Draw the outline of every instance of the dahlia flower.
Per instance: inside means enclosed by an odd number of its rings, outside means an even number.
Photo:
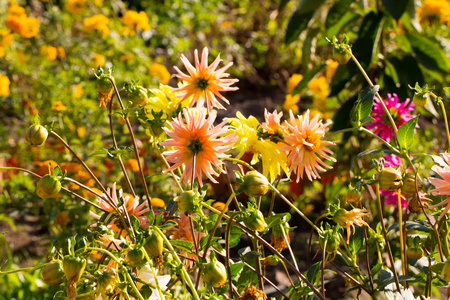
[[[435,188],[429,191],[431,194],[436,196],[439,195],[450,195],[450,153],[443,153],[442,155],[447,165],[448,166],[442,167],[436,165],[432,167],[432,170],[438,174],[442,179],[438,178],[428,178],[429,181]],[[439,221],[450,209],[450,198],[447,197],[445,200],[435,205],[428,207],[431,209],[442,205],[446,205],[445,209],[439,217]]]

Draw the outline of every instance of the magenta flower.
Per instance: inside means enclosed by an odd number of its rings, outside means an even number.
[[[388,117],[385,113],[382,106],[380,101],[377,97],[374,102],[371,116],[375,119],[372,123],[365,125],[369,129],[375,129],[374,133],[380,136],[380,137],[388,142],[390,142],[394,134],[394,129],[393,129]],[[409,113],[414,110],[414,103],[409,101],[409,99],[403,102],[399,102],[397,95],[394,93],[392,97],[391,94],[388,94],[388,100],[384,102],[397,127],[397,128],[415,117],[414,115],[410,115]]]

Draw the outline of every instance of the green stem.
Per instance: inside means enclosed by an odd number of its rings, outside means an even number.
[[[169,170],[170,166],[166,159],[160,151],[158,146],[155,147],[159,155],[162,159],[164,163]],[[177,184],[182,193],[184,192],[183,188],[178,180],[177,180],[175,175],[173,171],[171,170],[170,172],[173,178]]]
[[[441,107],[444,119],[446,130],[447,137],[449,146],[448,150],[450,150],[450,135],[448,121],[446,112],[445,107],[445,106],[442,100],[438,98],[437,97],[434,93],[431,93],[434,98],[435,96],[435,99],[439,99],[438,102],[438,103]]]
[[[324,139],[328,139],[330,137],[337,134],[349,132],[353,131],[357,128],[345,128],[347,129],[343,129],[333,132],[332,132],[325,136]]]
[[[20,272],[31,272],[44,268],[47,264],[48,263],[44,263],[34,267],[22,268],[9,271],[1,272],[0,270],[0,275],[5,275],[12,274]]]
[[[403,275],[406,275],[406,259],[404,255],[404,247],[405,249],[404,240],[403,226],[402,209],[401,196],[400,189],[397,190],[398,200],[398,208],[399,228],[400,248],[400,256],[401,258]]]
[[[380,137],[364,127],[360,127],[359,130],[364,132],[377,139],[383,143],[387,148],[393,152],[398,156],[402,155],[401,154],[396,148],[391,145],[386,141]]]
[[[182,276],[184,277],[184,281],[189,285],[192,294],[196,300],[200,300],[200,299],[190,277],[189,276],[186,269],[183,265],[181,261],[170,242],[161,230],[156,226],[155,225],[155,229],[160,235],[163,239],[165,243],[181,268]]]

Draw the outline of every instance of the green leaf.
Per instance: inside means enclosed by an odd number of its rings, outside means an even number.
[[[427,68],[431,70],[441,71],[447,73],[449,72],[449,68],[444,52],[434,43],[425,37],[420,35],[410,33],[406,35],[407,38],[412,48],[417,59]]]
[[[383,14],[377,14],[372,11],[365,16],[362,24],[358,33],[358,37],[353,45],[352,49],[353,53],[358,59],[361,65],[367,70],[370,63],[378,45],[379,33],[381,29],[382,25]],[[356,65],[352,63],[352,76],[356,71]]]
[[[355,233],[351,236],[348,246],[350,253],[355,257],[361,249],[363,245],[364,241],[364,236],[362,227],[358,227],[360,226],[356,227]]]
[[[376,86],[366,88],[360,93],[359,97],[354,106],[351,112],[351,119],[355,122],[360,126],[362,121],[363,120],[370,116],[372,109],[374,98],[379,89],[379,85],[374,85]]]
[[[322,63],[314,68],[314,69],[307,73],[297,85],[294,89],[292,93],[293,96],[297,94],[303,90],[318,72],[319,72],[328,64],[326,63]]]
[[[370,150],[364,151],[360,153],[356,156],[354,160],[356,161],[358,159],[363,156],[373,154],[395,154],[395,153],[388,149],[376,149],[374,150]]]
[[[353,0],[339,0],[332,6],[328,12],[327,17],[325,23],[325,28],[329,28],[333,26],[341,20],[344,14],[345,15],[349,10],[349,8]]]
[[[297,11],[304,13],[313,12],[320,7],[325,0],[300,0],[299,3],[299,5],[297,7]]]
[[[278,6],[278,11],[281,12],[285,6],[286,6],[289,1],[290,0],[280,0],[279,7]]]
[[[236,278],[238,276],[245,264],[241,262],[240,262],[230,265],[231,278]]]
[[[413,143],[414,139],[414,133],[418,118],[419,117],[415,117],[402,125],[402,126],[399,127],[397,135],[397,141],[401,150],[409,150],[411,147]]]
[[[116,149],[113,147],[105,148],[101,150],[98,150],[88,156],[90,157],[98,155],[108,155],[108,156],[113,158],[124,154],[128,152],[133,151],[133,148],[123,146]]]
[[[409,1],[410,0],[382,0],[382,4],[391,15],[394,19],[399,20],[401,16],[404,12]]]
[[[306,274],[307,279],[312,283],[318,282],[320,275],[320,266],[321,262],[319,261],[310,267]]]
[[[406,221],[406,228],[410,230],[425,232],[429,233],[430,231],[431,233],[431,228],[424,225],[420,223],[412,221]],[[399,228],[399,224],[398,222],[389,227],[388,232],[392,231],[393,230],[398,230]]]
[[[383,265],[382,263],[378,263],[370,269],[372,270],[370,271],[373,276],[378,273]]]
[[[193,243],[188,241],[178,240],[170,240],[170,243],[177,248],[185,250],[189,252],[192,252],[193,247]]]
[[[314,14],[314,12],[302,13],[300,11],[296,11],[291,17],[291,18],[288,23],[285,35],[285,39],[284,43],[287,45],[291,44],[292,42],[296,40],[301,33],[307,26],[307,25]]]

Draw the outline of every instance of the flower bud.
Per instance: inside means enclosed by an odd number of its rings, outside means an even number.
[[[149,99],[148,97],[147,90],[144,88],[140,86],[136,86],[132,88],[130,88],[129,93],[129,97],[130,101],[134,103],[136,105],[140,105],[144,106],[148,103]]]
[[[82,275],[86,266],[86,260],[83,258],[78,257],[70,255],[66,255],[63,259],[63,269],[66,276],[68,282],[78,282]]]
[[[416,178],[415,174],[411,173],[407,173],[404,178],[403,181],[402,192],[407,195],[414,194],[416,193]],[[419,176],[417,176],[417,183],[418,191],[421,191],[423,186],[423,182]]]
[[[44,199],[49,198],[57,194],[61,189],[61,185],[60,181],[56,178],[49,174],[47,174],[42,177],[38,182],[36,188],[36,194],[40,197]]]
[[[26,141],[32,146],[39,146],[43,144],[46,140],[48,135],[48,131],[47,130],[44,126],[35,124],[29,127],[26,132]]]
[[[263,260],[264,265],[268,265],[275,266],[278,264],[279,260],[276,256],[272,255],[265,257]]]
[[[333,60],[337,61],[339,64],[343,65],[347,63],[350,60],[351,56],[348,52],[343,49],[338,49],[334,48],[333,51]],[[349,47],[349,51],[351,52],[351,50]]]
[[[399,171],[391,167],[386,167],[388,168],[384,168],[379,172],[379,176],[380,188],[381,188],[385,190],[394,191],[402,187],[403,183],[402,181],[402,177]]]
[[[244,223],[248,229],[255,231],[264,231],[267,226],[263,215],[261,211],[254,209],[256,210],[252,210],[248,211],[248,212],[244,218]]]
[[[256,171],[250,171],[246,173],[246,174],[243,178],[243,187],[245,194],[246,194],[251,197],[258,197],[263,195],[266,194],[269,189],[269,183],[266,177],[260,173]]]
[[[106,94],[110,93],[113,89],[113,85],[112,84],[108,77],[104,75],[102,75],[98,78],[97,79],[96,86],[97,92],[102,94]]]
[[[347,203],[360,203],[361,199],[361,192],[358,190],[354,188],[351,188],[347,193],[346,197]]]
[[[159,233],[155,230],[149,230],[149,236],[145,239],[146,241],[144,245],[144,248],[148,255],[152,257],[157,257],[163,254],[163,239]]]
[[[416,248],[408,247],[406,253],[407,257],[411,259],[419,259],[423,256],[423,252],[422,248]]]
[[[96,291],[97,295],[104,293],[108,288],[116,282],[116,274],[114,269],[110,270],[107,270],[101,273],[97,279],[97,289]]]
[[[49,263],[42,269],[41,276],[42,281],[48,285],[58,285],[64,282],[65,276],[64,278],[64,273],[60,266],[59,262],[54,261]]]
[[[220,262],[213,258],[210,263],[206,264],[203,269],[201,274],[203,282],[207,284],[207,285],[211,285],[215,288],[217,288],[221,287],[226,284],[227,280],[227,273],[224,265]]]
[[[450,282],[450,256],[446,261],[444,265],[442,270],[442,274],[441,274],[444,279],[448,282]]]
[[[178,204],[178,208],[181,214],[190,214],[194,213],[195,207],[195,202],[194,204],[195,196],[195,192],[191,190],[190,191],[184,192],[174,199]]]
[[[130,266],[136,267],[139,266],[143,261],[144,263],[145,255],[144,250],[140,247],[138,248],[133,248],[129,249],[127,253],[126,260]]]
[[[322,250],[324,250],[329,254],[335,254],[339,248],[340,243],[339,230],[339,225],[333,228],[332,229],[328,223],[326,225],[326,229],[319,233],[319,244]],[[325,244],[326,241],[326,246]]]
[[[418,93],[416,92],[413,97],[413,104],[414,102],[415,106],[422,107],[427,105],[429,97],[427,93]]]

